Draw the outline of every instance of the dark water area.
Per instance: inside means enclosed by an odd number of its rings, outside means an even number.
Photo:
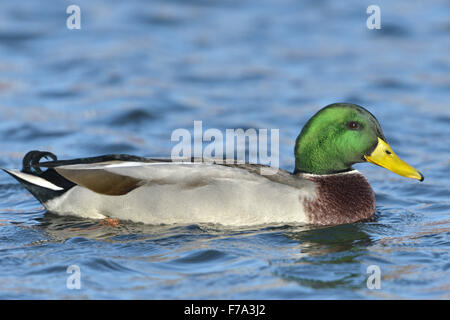
[[[177,128],[193,129],[193,120],[202,120],[204,128],[280,128],[280,167],[291,171],[294,166],[293,148],[296,137],[309,117],[328,103],[347,101],[363,105],[377,117],[393,150],[425,175],[424,183],[404,178],[368,163],[354,166],[368,178],[376,194],[377,211],[370,221],[331,227],[265,225],[251,228],[228,228],[218,225],[170,225],[154,226],[125,222],[114,228],[93,220],[49,214],[30,194],[6,174],[0,174],[0,299],[373,299],[450,299],[450,74],[450,3],[446,1],[376,1],[381,9],[381,30],[369,30],[366,25],[368,1],[223,0],[155,1],[76,1],[81,9],[81,30],[66,29],[67,9],[71,1],[1,1],[0,10],[0,168],[20,168],[23,155],[30,150],[49,150],[64,159],[113,153],[127,153],[145,156],[169,156],[174,145],[170,134]],[[81,290],[69,290],[66,286],[69,265],[79,265],[81,272]],[[381,271],[381,289],[369,290],[366,284],[368,266],[377,265]]]

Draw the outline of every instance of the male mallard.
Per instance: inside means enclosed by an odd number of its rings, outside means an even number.
[[[400,175],[424,181],[423,175],[398,157],[387,143],[377,119],[361,106],[345,103],[336,103],[321,109],[307,123],[296,140],[295,149],[295,169],[293,173],[282,170],[273,175],[262,175],[260,171],[261,165],[216,163],[212,161],[175,163],[170,160],[149,159],[125,155],[111,155],[99,157],[60,161],[52,154],[47,152],[31,151],[24,158],[22,171],[5,170],[27,188],[49,211],[63,215],[73,215],[91,218],[113,218],[153,224],[188,223],[216,223],[226,225],[251,225],[271,223],[304,223],[322,225],[330,225],[350,223],[371,217],[375,210],[374,192],[365,177],[351,166],[356,163],[367,161],[386,168]],[[50,157],[54,161],[40,162],[43,157]]]

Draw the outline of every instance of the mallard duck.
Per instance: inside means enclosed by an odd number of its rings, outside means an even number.
[[[385,168],[402,176],[423,181],[424,177],[420,172],[400,159],[391,149],[376,118],[363,107],[348,103],[335,103],[322,108],[308,121],[297,138],[294,149],[295,169],[292,173],[281,169],[274,175],[261,175],[261,165],[208,161],[173,162],[169,159],[152,159],[126,155],[114,155],[59,161],[54,154],[47,152],[31,151],[24,157],[22,171],[3,169],[16,179],[44,205],[48,211],[62,215],[70,215],[98,219],[112,218],[150,224],[173,224],[210,223],[226,225],[260,225],[269,223],[331,225],[350,223],[370,218],[375,213],[375,200],[374,193],[367,179],[351,166],[356,163],[369,162]],[[42,163],[43,158],[50,160]]]

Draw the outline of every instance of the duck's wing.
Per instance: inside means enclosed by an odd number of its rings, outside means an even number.
[[[241,164],[237,163],[229,164],[221,162],[206,160],[199,162],[186,161],[182,162],[174,162],[169,159],[148,159],[144,162],[126,161],[111,161],[88,164],[63,165],[53,169],[66,179],[98,193],[110,195],[124,195],[143,185],[178,185],[182,189],[190,189],[215,184],[225,180],[244,181],[264,181],[286,185],[300,190],[311,183],[287,171],[280,169],[270,174],[263,174],[268,167],[257,164]]]
[[[263,173],[266,166],[255,164],[242,164],[235,161],[218,161],[214,159],[196,159],[192,158],[174,162],[170,159],[145,158],[127,155],[108,155],[97,157],[83,158],[68,160],[58,160],[53,154],[46,152],[32,151],[25,156],[22,171],[6,171],[26,186],[39,200],[51,198],[55,192],[59,195],[75,186],[81,186],[97,193],[115,196],[124,195],[143,185],[157,184],[161,185],[176,184],[184,188],[193,188],[210,184],[222,179],[249,180],[255,179],[255,175],[264,177],[271,181],[300,188],[303,182],[285,170],[278,170],[275,174],[265,175]],[[51,158],[51,161],[41,162],[41,158]]]
[[[98,193],[108,195],[122,195],[126,194],[140,186],[146,183],[144,180],[115,172],[108,171],[107,169],[117,165],[121,166],[124,162],[117,161],[112,162],[100,163],[94,165],[90,164],[60,166],[53,168],[57,173],[66,179],[76,184],[76,185],[84,187]]]

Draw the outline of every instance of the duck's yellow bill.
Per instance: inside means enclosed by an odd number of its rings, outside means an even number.
[[[391,148],[386,142],[379,138],[378,139],[378,143],[374,151],[368,156],[364,156],[367,161],[377,165],[385,168],[397,174],[405,177],[417,179],[423,182],[424,177],[419,171],[408,164],[402,160],[393,152]]]

